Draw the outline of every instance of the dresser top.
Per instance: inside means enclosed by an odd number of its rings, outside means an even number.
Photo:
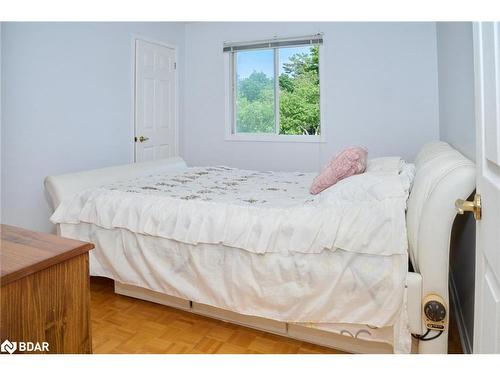
[[[0,273],[1,285],[5,285],[12,282],[29,275],[87,252],[95,247],[93,244],[60,237],[50,234],[36,232],[8,225],[0,225],[1,238],[0,243]]]

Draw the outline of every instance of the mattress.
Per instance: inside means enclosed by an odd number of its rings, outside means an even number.
[[[407,166],[398,158],[370,161],[368,173],[344,180],[317,196],[311,196],[307,191],[313,175],[302,173],[281,173],[238,170],[226,167],[207,167],[191,168],[119,182],[82,192],[62,202],[52,217],[64,236],[93,242],[97,245],[91,256],[91,274],[113,278],[118,281],[243,314],[327,329],[334,323],[364,325],[373,329],[388,328],[392,332],[395,352],[410,351],[410,336],[405,323],[404,295],[407,270],[407,245],[404,215],[411,179],[407,173],[402,173]]]

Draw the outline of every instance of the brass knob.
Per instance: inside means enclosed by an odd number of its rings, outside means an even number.
[[[455,203],[455,207],[458,214],[463,214],[467,211],[469,211],[473,212],[475,220],[481,220],[481,198],[480,194],[475,194],[474,199],[473,201],[468,201],[461,199],[457,199]]]
[[[139,139],[139,143],[140,141],[141,143],[146,141],[149,140],[149,137],[140,136],[139,138],[135,137],[135,141],[136,143]]]

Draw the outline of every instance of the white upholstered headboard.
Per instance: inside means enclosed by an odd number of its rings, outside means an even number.
[[[411,261],[416,271],[422,275],[422,296],[435,293],[442,296],[447,304],[449,300],[448,287],[449,253],[451,232],[456,213],[454,202],[458,198],[467,199],[475,189],[475,164],[445,142],[433,142],[424,146],[415,160],[416,173],[408,203],[407,216],[407,228]]]
[[[456,215],[454,203],[457,198],[467,199],[475,188],[475,164],[445,142],[433,142],[424,146],[415,160],[416,173],[410,197],[408,202],[407,223],[410,254],[414,266],[418,271],[424,258],[428,255],[432,248],[437,247],[440,239],[447,237],[451,234],[451,226]]]

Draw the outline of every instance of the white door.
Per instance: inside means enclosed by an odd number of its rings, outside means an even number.
[[[176,156],[177,152],[176,129],[176,67],[175,50],[161,45],[140,40],[136,40],[135,49],[135,156],[135,162],[147,161]]]
[[[476,278],[475,293],[474,342],[473,349],[475,353],[500,353],[500,102],[500,23],[474,23],[474,51],[476,98],[476,118],[477,136],[476,143],[477,151],[476,155],[477,173],[477,193],[481,195],[482,207],[482,218],[476,224]]]

